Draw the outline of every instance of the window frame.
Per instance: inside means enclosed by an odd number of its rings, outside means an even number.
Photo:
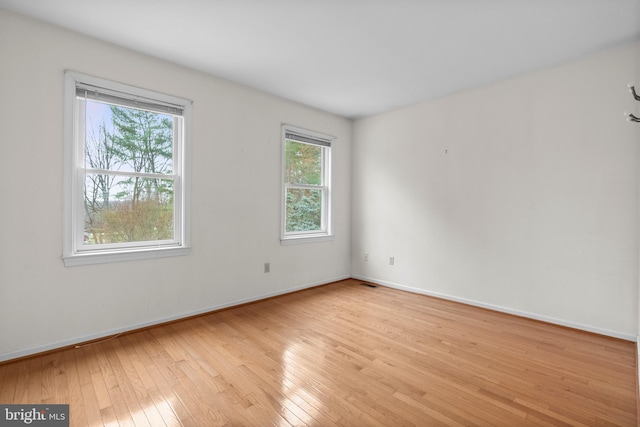
[[[188,210],[189,190],[187,149],[189,145],[192,101],[146,89],[140,88],[65,69],[64,78],[64,202],[63,254],[62,258],[65,266],[87,265],[185,255],[190,252]],[[182,125],[174,129],[172,178],[174,185],[174,238],[170,240],[143,241],[118,244],[105,244],[98,247],[87,247],[82,244],[84,233],[84,187],[87,170],[84,157],[85,143],[83,134],[85,129],[84,118],[79,115],[80,108],[77,99],[77,89],[87,86],[98,88],[99,93],[113,94],[130,100],[131,104],[154,105],[166,108],[176,107],[182,111]],[[120,105],[115,102],[107,101],[107,104]]]
[[[280,241],[284,245],[291,244],[317,242],[333,239],[331,166],[332,162],[332,147],[335,137],[301,128],[284,124],[281,128],[281,231]],[[322,147],[322,181],[320,185],[292,184],[286,182],[286,143],[288,133],[294,134],[310,140],[308,144]],[[289,188],[310,189],[320,189],[322,193],[321,230],[290,232],[286,232],[287,212],[287,192]]]

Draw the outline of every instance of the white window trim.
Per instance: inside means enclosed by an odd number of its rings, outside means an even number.
[[[187,151],[190,144],[191,114],[192,102],[185,99],[119,83],[73,71],[65,70],[64,112],[64,195],[63,254],[62,258],[66,267],[94,264],[129,261],[187,255],[190,251],[190,218],[188,209],[190,197],[189,173],[190,167]],[[80,204],[84,199],[82,180],[78,167],[84,160],[79,152],[77,143],[75,106],[76,88],[79,83],[110,89],[131,95],[179,106],[183,108],[183,134],[182,145],[176,153],[176,161],[181,168],[174,185],[180,185],[180,194],[182,201],[177,207],[176,212],[179,241],[166,246],[156,245],[139,246],[128,248],[101,249],[93,251],[79,248],[77,243],[80,223]]]
[[[280,239],[282,245],[286,245],[327,241],[334,239],[333,232],[332,209],[332,186],[331,179],[332,175],[331,170],[333,151],[331,145],[328,151],[329,155],[324,160],[323,170],[324,180],[324,185],[326,188],[326,197],[324,209],[324,216],[325,230],[321,231],[312,231],[304,232],[286,233],[286,187],[285,183],[286,161],[286,152],[285,147],[286,133],[290,132],[316,139],[329,142],[332,145],[335,137],[301,128],[285,124],[281,125],[281,235]]]

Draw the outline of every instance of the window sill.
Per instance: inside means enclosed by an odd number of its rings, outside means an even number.
[[[190,247],[166,247],[164,248],[148,248],[133,250],[96,252],[63,256],[63,259],[65,267],[122,262],[169,257],[189,255]]]
[[[290,236],[281,238],[281,245],[289,245],[320,242],[326,241],[330,241],[334,240],[334,235],[322,235],[314,236],[304,235],[302,236],[296,236],[294,237]]]

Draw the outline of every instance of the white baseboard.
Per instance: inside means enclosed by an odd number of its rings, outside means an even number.
[[[562,319],[532,313],[510,308],[481,302],[473,300],[407,286],[363,276],[354,275],[353,278],[392,288],[452,301],[505,313],[567,327],[625,340],[630,341],[637,341],[638,337],[635,335],[582,324]]]
[[[133,331],[164,323],[182,319],[236,306],[302,290],[350,278],[350,274],[319,282],[309,283],[279,291],[233,301],[228,303],[213,306],[191,312],[155,319],[151,321],[130,325],[124,327],[87,335],[54,342],[44,345],[7,353],[0,354],[0,362],[7,361],[37,354],[103,338],[126,332]]]

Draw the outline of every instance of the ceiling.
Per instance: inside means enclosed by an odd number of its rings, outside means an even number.
[[[0,7],[68,28],[107,41],[209,73],[222,78],[349,118],[358,118],[433,99],[555,65],[584,56],[640,40],[640,0],[179,0],[0,0]]]

